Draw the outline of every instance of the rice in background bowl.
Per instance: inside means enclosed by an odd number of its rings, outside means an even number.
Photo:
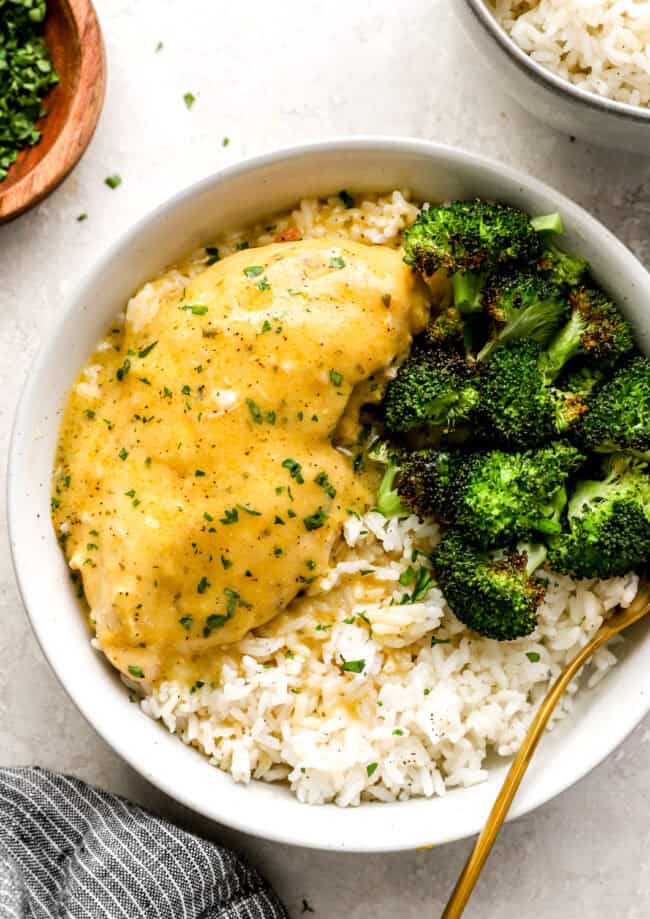
[[[124,236],[80,285],[32,369],[16,419],[9,473],[10,540],[21,592],[43,651],[76,705],[116,751],[151,782],[187,806],[212,819],[244,831],[292,844],[351,851],[392,851],[465,837],[480,829],[506,768],[492,767],[485,782],[429,800],[421,798],[341,809],[333,806],[306,809],[282,784],[261,782],[239,785],[142,713],[138,705],[131,704],[117,676],[94,651],[49,522],[49,479],[60,410],[74,377],[120,305],[180,254],[231,228],[253,223],[265,214],[282,211],[305,195],[312,199],[345,187],[362,190],[410,187],[421,200],[480,195],[502,199],[534,212],[562,211],[568,230],[566,244],[592,261],[598,281],[613,292],[638,329],[640,345],[647,354],[650,337],[650,287],[645,270],[611,234],[569,200],[532,179],[474,155],[419,141],[381,138],[358,138],[312,145],[269,155],[229,169],[182,193]],[[641,625],[616,653],[622,660],[597,687],[577,696],[574,713],[544,739],[511,816],[518,816],[563,790],[607,755],[647,711],[646,675],[650,666],[650,651]]]

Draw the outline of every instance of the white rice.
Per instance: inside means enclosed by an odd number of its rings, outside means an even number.
[[[518,748],[537,703],[568,660],[589,640],[613,606],[630,604],[637,590],[637,576],[582,582],[547,574],[548,588],[535,634],[516,642],[500,643],[478,638],[453,617],[437,587],[429,585],[412,601],[418,571],[422,586],[430,565],[427,556],[439,538],[435,521],[387,519],[375,511],[361,518],[350,516],[329,572],[285,613],[236,644],[216,652],[212,671],[192,686],[169,681],[149,688],[124,680],[136,692],[146,691],[142,709],[239,781],[285,781],[302,802],[317,804],[333,801],[342,806],[359,804],[362,799],[389,801],[444,794],[447,787],[471,785],[486,779],[484,761],[489,752],[508,757]],[[399,246],[403,228],[413,222],[418,211],[406,192],[395,191],[347,209],[338,196],[324,201],[304,200],[296,210],[249,229],[227,234],[214,242],[222,257],[246,245],[263,245],[291,232],[307,237],[335,234],[372,244]],[[137,293],[128,306],[130,318],[149,315],[162,297],[205,268],[209,254],[202,248]],[[589,686],[599,681],[616,661],[610,650],[601,648],[590,665]],[[555,720],[569,713],[578,685],[576,679],[557,710]]]
[[[650,2],[646,0],[491,0],[487,0],[498,20],[516,43],[538,63],[585,90],[636,106],[650,106]]]

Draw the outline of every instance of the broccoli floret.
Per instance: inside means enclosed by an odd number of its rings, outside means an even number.
[[[569,476],[586,458],[574,447],[556,441],[538,450],[509,453],[498,450],[476,452],[426,450],[413,454],[405,461],[399,483],[399,492],[403,500],[421,516],[434,515],[454,524],[472,542],[484,548],[496,545],[511,545],[520,540],[533,538],[534,534],[558,534],[562,531],[561,516],[567,501],[566,483]]]
[[[401,461],[399,451],[394,451],[386,442],[378,441],[371,448],[368,453],[368,458],[386,468],[385,469],[377,494],[376,507],[385,517],[390,517],[409,514],[410,510],[402,504],[399,494],[395,485],[395,481],[401,470]]]
[[[424,340],[435,349],[441,346],[450,346],[459,350],[463,345],[465,333],[465,322],[460,312],[454,307],[450,307],[431,319],[424,333]]]
[[[549,564],[555,571],[579,578],[604,578],[622,575],[645,565],[650,557],[650,480],[645,462],[620,454],[613,454],[604,465],[604,476],[601,480],[583,481],[578,483],[568,503],[568,532],[549,539]]]
[[[544,562],[545,549],[539,546],[521,547],[516,551],[496,551],[488,553],[472,547],[463,533],[457,530],[449,530],[433,555],[433,564],[440,588],[454,613],[459,620],[482,636],[500,641],[514,640],[530,634],[537,626],[537,609],[543,598],[545,591],[543,582],[533,576],[533,572]]]
[[[494,324],[494,332],[477,356],[478,361],[484,360],[498,347],[505,342],[526,338],[543,343],[548,342],[553,334],[567,316],[569,304],[560,289],[534,272],[499,274],[492,276],[483,293],[483,304]]]
[[[633,348],[634,344],[630,327],[617,308],[602,291],[594,286],[581,286],[570,293],[571,314],[567,323],[557,334],[550,343],[546,353],[540,362],[540,366],[547,381],[552,382],[571,359],[579,355],[586,356],[595,361],[609,360],[613,362]]]
[[[579,256],[567,253],[561,249],[551,240],[546,240],[543,251],[537,263],[538,270],[550,281],[558,286],[575,287],[582,282],[589,268],[588,262]]]
[[[455,305],[463,312],[480,311],[480,291],[487,273],[507,264],[532,262],[541,254],[541,238],[531,225],[529,217],[523,211],[507,205],[477,200],[455,201],[450,204],[421,211],[414,225],[406,230],[404,235],[405,261],[425,276],[430,276],[443,267],[453,278]]]
[[[590,449],[601,453],[625,451],[650,462],[650,359],[639,356],[634,358],[625,366],[595,394],[589,403],[589,411],[577,431],[580,442]]]
[[[545,352],[540,344],[525,339],[500,347],[485,364],[480,379],[480,403],[483,420],[484,439],[492,439],[509,447],[528,448],[554,438],[575,426],[587,407],[579,394],[566,391],[547,385],[539,367],[539,359]]]
[[[451,349],[444,348],[427,350],[418,344],[388,386],[383,403],[384,419],[387,430],[392,433],[403,433],[422,428],[432,437],[451,432],[461,423],[470,419],[478,403],[478,391],[470,369],[461,355]]]

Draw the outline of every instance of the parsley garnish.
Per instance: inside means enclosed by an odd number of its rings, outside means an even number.
[[[229,509],[224,509],[224,517],[220,518],[220,522],[225,525],[232,524],[237,522],[239,518],[238,512],[236,508]]]
[[[145,675],[141,667],[132,665],[128,665],[128,673],[132,676],[142,679]]]
[[[198,469],[196,470],[195,471],[195,477],[205,477],[206,474],[205,471]]]
[[[341,670],[344,672],[349,672],[359,674],[363,672],[365,665],[365,659],[361,659],[353,661],[346,661],[343,657],[342,659]]]
[[[354,200],[350,194],[346,190],[342,190],[337,194],[342,201],[346,209],[350,209],[354,207]]]
[[[281,464],[283,468],[288,469],[292,478],[299,484],[304,484],[304,478],[302,474],[302,468],[300,463],[290,458],[286,458]]]
[[[370,778],[374,774],[378,767],[378,763],[374,762],[376,763],[372,763],[367,766],[367,776]]]
[[[239,509],[253,516],[261,516],[261,512],[260,512],[249,506],[239,503],[236,505]]]
[[[315,483],[324,490],[327,495],[331,498],[335,498],[337,493],[335,488],[330,484],[327,473],[325,471],[321,471],[315,478]]]
[[[527,652],[526,655],[530,662],[536,663],[535,662],[540,662],[540,654],[537,652]]]
[[[330,381],[336,386],[340,386],[343,381],[342,375],[337,371],[333,369],[330,369],[329,374]]]
[[[243,269],[243,273],[249,278],[259,277],[264,271],[264,267],[259,265],[252,265],[254,266],[249,266]]]
[[[118,453],[119,458],[123,461],[125,461],[128,456],[128,452],[123,446]]]
[[[321,509],[320,509],[302,520],[307,531],[312,531],[322,527],[327,519],[327,514]]]
[[[248,408],[254,423],[262,425],[264,421],[263,413],[253,399],[248,398],[246,401]]]
[[[344,268],[346,264],[342,256],[336,256],[332,257],[329,264],[331,268],[339,270]]]
[[[193,616],[185,616],[181,618],[180,617],[179,622],[186,631],[190,631],[193,623]]]
[[[197,585],[197,593],[201,594],[205,593],[207,589],[211,586],[211,583],[206,576],[202,576]]]
[[[448,644],[450,643],[450,639],[440,639],[435,636],[432,635],[431,640],[431,647],[442,644]]]
[[[195,304],[187,304],[178,307],[179,310],[184,311],[190,311],[194,315],[205,315],[208,311],[208,306]]]
[[[131,360],[127,357],[124,361],[122,365],[116,372],[116,376],[118,381],[122,381],[129,372],[131,365]]]
[[[86,409],[85,412],[86,416],[90,419],[94,419],[95,417],[95,411],[90,409]]]
[[[144,358],[154,349],[158,342],[158,340],[155,340],[146,346],[138,352],[138,358]]]

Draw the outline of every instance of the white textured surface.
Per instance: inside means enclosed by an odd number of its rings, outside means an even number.
[[[38,210],[0,229],[0,449],[4,458],[16,399],[30,360],[69,287],[122,230],[175,190],[242,156],[325,135],[372,132],[411,135],[469,147],[529,171],[564,191],[599,217],[650,267],[650,160],[598,150],[550,132],[501,96],[478,67],[450,12],[457,0],[376,0],[372,5],[362,0],[286,0],[276,5],[256,0],[235,4],[212,0],[97,0],[109,57],[108,97],[97,134],[76,173]],[[244,851],[273,882],[296,918],[304,896],[319,917],[419,919],[438,914],[471,845],[462,842],[434,851],[376,857],[324,854],[281,847],[205,825],[151,788],[120,761],[87,726],[60,689],[43,660],[27,625],[11,571],[3,519],[0,565],[0,764],[35,763],[67,771],[126,795]],[[650,782],[650,723],[645,723],[610,760],[561,798],[505,829],[466,915],[471,919],[500,919],[510,916],[562,919],[584,914],[594,919],[646,919],[650,914]],[[123,186],[111,192],[102,181],[114,171],[123,175]],[[191,90],[198,99],[188,113],[181,96]],[[84,223],[75,221],[81,211],[90,215]]]

